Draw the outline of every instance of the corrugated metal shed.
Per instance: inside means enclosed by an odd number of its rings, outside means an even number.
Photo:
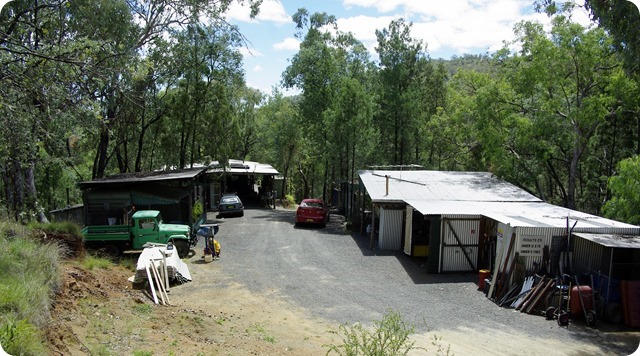
[[[640,233],[640,227],[546,203],[527,192],[486,172],[399,171],[380,171],[371,170],[359,172],[360,177],[373,203],[404,202],[424,215],[440,215],[453,214],[482,215],[515,227],[566,227],[568,217],[571,222],[578,221],[575,231],[590,231],[596,228],[602,232],[614,232],[624,230],[626,234]]]
[[[405,202],[409,200],[418,201],[437,201],[466,202],[471,201],[492,202],[540,202],[541,200],[525,191],[486,172],[453,172],[431,171],[392,171],[370,170],[368,171],[359,171],[359,175],[367,191],[373,202]]]
[[[381,250],[399,250],[402,245],[402,232],[403,216],[404,210],[397,210],[380,208],[380,223],[379,240],[378,245]]]
[[[584,239],[606,247],[617,248],[631,248],[636,249],[640,248],[640,236],[617,235],[615,234],[604,234],[582,233],[574,233],[575,236],[578,236]]]
[[[614,234],[574,233],[572,240],[573,262],[576,273],[594,276],[594,284],[603,296],[606,302],[621,303],[621,281],[630,280],[638,280],[640,276],[640,237],[626,235]]]
[[[105,178],[77,183],[79,187],[84,190],[95,186],[104,185],[110,185],[120,183],[130,184],[131,183],[137,183],[159,181],[182,180],[188,180],[193,179],[204,172],[204,168],[196,168],[192,169],[169,171],[139,172],[113,175]]]
[[[571,224],[578,222],[575,227],[576,231],[588,231],[595,228],[604,232],[614,232],[605,229],[630,229],[627,234],[640,233],[640,228],[636,226],[550,204],[541,201],[535,202],[507,202],[485,201],[427,201],[410,199],[405,202],[420,212],[425,215],[454,214],[482,215],[515,227],[546,227],[551,228],[556,227],[561,228],[566,227],[568,217]]]
[[[550,246],[554,236],[565,236],[569,227],[574,232],[636,235],[640,234],[640,227],[546,203],[524,190],[497,178],[490,173],[484,172],[397,171],[383,170],[365,170],[359,172],[360,178],[374,205],[397,204],[406,204],[425,216],[430,216],[443,220],[450,216],[482,217],[509,228],[511,232],[505,237],[510,242],[513,236],[516,246],[511,253],[519,252],[521,257],[525,257],[525,265],[529,270],[542,259],[542,249],[530,249],[531,241],[535,241],[535,246]],[[459,269],[475,269],[475,245],[479,235],[468,241],[464,231],[477,231],[481,227],[463,228],[456,246],[452,241],[446,240],[447,226],[443,226],[439,233],[441,239],[430,239],[432,245],[437,242],[438,246],[431,246],[429,251],[440,252],[441,256],[434,255],[429,257],[440,258],[439,271],[448,271],[455,267]],[[481,231],[491,237],[492,230]],[[412,240],[408,239],[404,242],[410,244]],[[412,246],[405,246],[406,251]]]
[[[230,159],[227,166],[224,167],[217,161],[212,162],[209,167],[208,173],[223,173],[223,172],[237,175],[246,174],[274,175],[274,176],[280,173],[274,168],[271,165],[257,162],[238,160]]]

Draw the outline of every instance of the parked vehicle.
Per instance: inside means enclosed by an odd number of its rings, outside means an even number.
[[[221,198],[218,207],[218,216],[244,216],[244,207],[242,202],[239,197],[235,194],[224,194]]]
[[[165,224],[159,211],[153,210],[141,210],[134,213],[131,217],[129,225],[93,225],[87,226],[82,229],[85,244],[88,248],[101,249],[112,255],[119,255],[125,250],[142,251],[146,243],[158,243],[165,244],[172,243],[175,247],[178,253],[179,257],[184,258],[190,253],[190,247],[197,245],[197,235],[191,231],[190,227],[186,225],[176,224]]]
[[[329,209],[326,205],[322,199],[303,199],[299,205],[296,211],[295,221],[295,225],[304,224],[308,223],[311,224],[318,224],[324,227],[330,219],[329,214]]]

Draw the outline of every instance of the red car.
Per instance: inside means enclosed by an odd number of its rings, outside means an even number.
[[[297,226],[302,223],[306,223],[319,224],[324,227],[329,220],[329,208],[327,207],[322,199],[303,199],[299,205],[296,212],[295,223],[296,227]]]

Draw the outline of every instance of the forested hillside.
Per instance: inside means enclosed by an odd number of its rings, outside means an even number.
[[[118,173],[147,171],[170,167],[187,167],[216,160],[241,159],[270,163],[285,177],[286,192],[296,197],[321,196],[338,183],[357,179],[356,171],[372,166],[422,165],[425,169],[488,171],[525,189],[549,202],[638,224],[638,196],[640,118],[636,37],[624,38],[626,25],[639,23],[637,8],[625,1],[603,12],[596,3],[586,3],[603,26],[586,28],[573,22],[553,1],[536,1],[537,7],[554,18],[549,32],[540,24],[526,21],[515,26],[515,40],[494,53],[461,56],[445,60],[430,58],[428,44],[414,39],[412,24],[396,19],[376,33],[375,56],[351,34],[341,30],[332,14],[310,13],[302,8],[293,16],[301,46],[282,75],[281,87],[266,94],[246,86],[240,49],[245,45],[243,35],[224,19],[230,2],[239,1],[259,12],[259,0],[163,0],[141,1],[117,0],[13,0],[0,12],[0,133],[0,161],[3,215],[16,220],[44,220],[46,211],[82,202],[76,183]],[[300,91],[296,97],[283,96],[284,88]]]

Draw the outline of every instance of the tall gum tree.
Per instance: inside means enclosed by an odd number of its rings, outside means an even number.
[[[283,85],[288,88],[298,88],[303,92],[299,105],[301,113],[302,124],[306,129],[304,133],[307,137],[309,144],[301,147],[299,153],[298,172],[302,180],[301,197],[309,197],[315,194],[314,189],[315,175],[322,176],[322,197],[326,197],[327,189],[327,179],[329,172],[329,158],[325,150],[318,150],[317,147],[326,147],[329,141],[329,131],[325,121],[328,119],[328,109],[334,97],[337,77],[337,65],[335,61],[335,50],[332,45],[334,41],[333,34],[328,29],[337,30],[336,18],[326,13],[315,13],[310,15],[306,9],[301,8],[293,16],[297,31],[296,37],[302,39],[299,52],[294,56],[283,74]]]
[[[398,165],[406,164],[410,158],[412,150],[412,145],[410,141],[413,137],[412,133],[417,129],[417,120],[413,105],[415,98],[412,91],[414,87],[412,83],[418,72],[418,62],[424,54],[422,42],[416,40],[411,37],[411,23],[407,24],[404,19],[392,20],[387,29],[375,30],[378,44],[376,50],[379,56],[380,67],[379,74],[380,81],[378,103],[380,108],[377,117],[379,127],[388,132],[391,138],[390,145],[384,145],[386,138],[381,143],[381,147],[387,150],[391,164]]]
[[[516,25],[516,43],[521,49],[510,56],[501,58],[504,74],[513,87],[514,95],[508,102],[519,112],[523,121],[519,128],[519,137],[531,137],[525,141],[532,145],[537,163],[543,165],[550,180],[550,196],[557,190],[561,197],[563,206],[576,209],[576,197],[582,160],[597,129],[605,123],[605,118],[621,106],[613,86],[622,84],[615,80],[622,69],[621,64],[612,49],[610,39],[602,29],[586,29],[562,16],[555,16],[553,20],[552,31],[547,35],[540,24],[528,22]]]

